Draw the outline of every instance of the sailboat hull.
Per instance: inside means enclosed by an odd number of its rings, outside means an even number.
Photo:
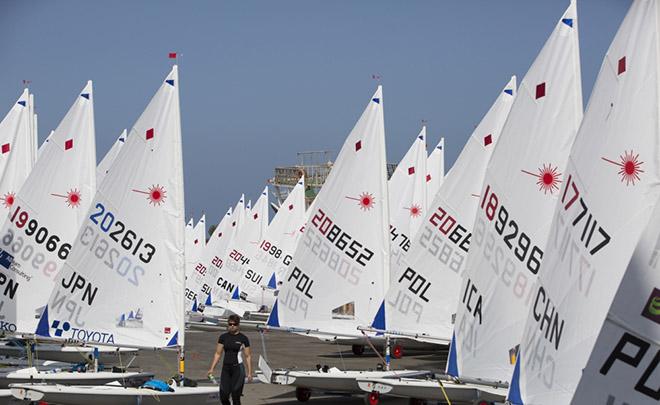
[[[382,371],[344,371],[332,368],[325,372],[316,370],[312,371],[273,370],[270,381],[269,382],[263,373],[256,374],[261,382],[283,385],[289,385],[319,391],[346,392],[347,393],[361,393],[362,390],[357,383],[358,379],[364,379],[368,378],[383,379],[403,377],[411,377],[427,375],[430,371],[410,370]]]
[[[22,400],[39,401],[55,404],[66,405],[85,405],[89,404],[104,405],[133,405],[137,403],[144,405],[210,404],[219,402],[219,388],[214,386],[204,387],[177,387],[175,392],[158,392],[153,390],[141,388],[129,388],[109,385],[101,386],[73,386],[29,384],[12,385],[11,392],[14,397]]]
[[[0,374],[0,388],[8,388],[10,384],[26,384],[40,382],[54,384],[82,385],[99,384],[106,384],[115,381],[121,381],[126,385],[132,385],[137,386],[154,377],[154,373],[132,372],[119,373],[117,372],[74,372],[60,371],[56,372],[52,371],[38,372],[33,368],[29,368]]]
[[[390,379],[378,378],[358,378],[356,383],[363,392],[377,392],[384,395],[418,399],[425,400],[444,400],[444,395],[437,380],[423,380],[411,378],[394,378]],[[497,402],[503,402],[506,398],[507,392],[507,388],[498,388],[473,384],[459,384],[449,381],[443,381],[443,387],[445,392],[452,403],[461,404],[475,404],[480,401]]]

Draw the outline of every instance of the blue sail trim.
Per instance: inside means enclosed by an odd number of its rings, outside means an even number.
[[[277,288],[276,277],[274,271],[269,281],[268,286],[270,288],[275,289]]]
[[[178,330],[170,340],[167,345],[169,347],[173,346],[177,346],[178,344]]]
[[[519,352],[516,361],[515,367],[510,386],[507,400],[514,405],[524,405],[521,395],[519,382],[520,372],[521,353]]]
[[[278,301],[276,300],[274,305],[271,311],[271,313],[268,319],[267,324],[268,326],[279,327],[280,327],[280,325],[278,315]]]
[[[384,330],[386,329],[386,325],[385,310],[384,301],[383,301],[376,315],[372,324],[372,328]],[[382,332],[378,332],[377,335],[382,335]]]
[[[448,361],[447,366],[447,374],[448,374],[454,377],[458,377],[459,375],[457,360],[456,344],[455,331],[452,335],[452,338],[450,348]]]
[[[35,334],[40,336],[51,337],[49,331],[49,330],[48,307],[46,306],[37,326],[37,328]]]

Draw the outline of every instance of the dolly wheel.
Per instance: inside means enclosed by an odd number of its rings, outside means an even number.
[[[361,345],[355,344],[353,345],[352,346],[352,350],[353,354],[359,356],[363,354],[364,352],[364,345]]]
[[[305,402],[309,400],[311,396],[311,390],[307,388],[301,387],[297,387],[296,390],[296,397],[299,402]]]
[[[425,401],[420,399],[412,398],[410,398],[409,403],[409,405],[424,405]]]
[[[377,391],[372,391],[366,395],[366,399],[365,403],[369,405],[378,405],[380,401],[380,395]]]
[[[401,359],[403,356],[403,346],[397,344],[397,345],[394,346],[392,350],[392,356],[396,359]]]

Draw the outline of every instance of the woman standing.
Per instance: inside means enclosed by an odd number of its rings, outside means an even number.
[[[224,356],[221,374],[220,385],[220,397],[222,405],[230,405],[229,399],[231,395],[233,405],[240,405],[245,376],[245,364],[247,368],[247,376],[248,382],[252,382],[252,375],[251,352],[249,340],[245,335],[240,332],[240,316],[231,314],[228,318],[228,332],[222,334],[219,338],[215,354],[207,375],[212,376],[215,368],[224,351]]]

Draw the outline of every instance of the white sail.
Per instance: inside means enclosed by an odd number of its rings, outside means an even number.
[[[37,335],[61,338],[71,338],[88,342],[150,347],[183,346],[184,332],[184,206],[178,71],[175,65],[133,127],[123,147],[95,196],[63,270],[59,275],[37,328]]]
[[[128,130],[124,129],[111,148],[106,154],[97,167],[96,174],[97,172],[97,184],[101,184],[105,176],[110,169],[117,155],[124,144],[126,140]]]
[[[658,0],[637,0],[632,5],[609,49],[599,72],[580,131],[573,146],[555,210],[550,237],[539,272],[538,283],[531,290],[531,302],[509,393],[510,400],[518,404],[568,404],[576,388],[625,270],[660,195],[659,71],[660,43],[658,21],[660,14]],[[636,293],[648,299],[650,284],[637,289]],[[640,315],[642,309],[631,298],[627,303]],[[603,403],[623,404],[629,397]],[[638,350],[631,346],[625,349],[632,356]],[[629,403],[645,403],[641,396]],[[627,370],[630,374],[639,375],[639,370]],[[657,389],[657,371],[652,386]]]
[[[0,269],[4,289],[0,313],[6,323],[21,333],[33,333],[40,313],[69,252],[96,190],[95,173],[96,165],[92,81],[86,85],[56,129],[37,162],[17,194],[1,233],[3,255],[6,259]]]
[[[233,210],[229,215],[227,221],[223,220],[216,230],[206,246],[205,254],[198,264],[199,270],[205,273],[202,279],[203,293],[206,299],[205,304],[210,305],[225,297],[229,296],[236,287],[231,281],[224,277],[223,269],[226,264],[226,252],[236,233],[240,227],[245,215],[245,208],[244,197],[242,194],[241,197]]]
[[[186,301],[186,308],[196,308],[198,304],[211,305],[211,300],[212,286],[216,281],[219,269],[221,268],[223,263],[222,256],[228,242],[234,229],[231,225],[233,221],[232,209],[231,206],[216,227],[213,233],[206,244],[201,246],[196,260],[187,274],[186,289],[185,293]]]
[[[660,286],[660,201],[656,206],[650,221],[636,248],[619,287],[604,324],[601,329],[587,365],[583,371],[572,404],[607,403],[626,404],[657,404],[660,398],[657,381],[657,368],[660,349],[660,289],[656,286]]]
[[[243,220],[239,225],[237,230],[230,242],[225,253],[225,264],[220,273],[225,281],[229,282],[234,288],[230,291],[224,290],[223,296],[218,298],[247,299],[246,295],[240,287],[247,287],[254,293],[258,279],[251,270],[251,261],[256,253],[258,245],[263,236],[268,225],[269,214],[268,209],[268,189],[266,186],[261,193],[254,207],[250,209],[251,202],[248,202]]]
[[[18,191],[28,176],[33,166],[32,145],[33,139],[33,119],[29,102],[32,98],[26,88],[22,94],[6,116],[0,123],[0,202],[6,213],[10,213]],[[3,215],[0,224],[4,224],[7,215]]]
[[[304,178],[302,176],[280,207],[261,240],[257,246],[257,251],[251,262],[251,268],[259,281],[257,285],[263,289],[268,288],[272,290],[276,289],[284,276],[287,268],[290,263],[298,242],[303,232],[307,217],[305,205],[305,189]],[[247,294],[248,298],[256,293],[260,295],[262,291],[256,290],[252,291],[244,285],[243,289]],[[273,302],[264,302],[270,306]]]
[[[444,156],[445,140],[443,136],[432,151],[427,160],[427,171],[428,173],[426,177],[427,185],[427,196],[428,206],[432,203],[440,188],[445,177],[445,169]]]
[[[418,230],[427,212],[426,180],[427,176],[426,128],[424,125],[411,146],[397,166],[388,183],[390,218],[391,253],[390,264],[390,277],[394,277],[400,268],[405,267],[404,259],[410,248],[411,240]]]
[[[189,252],[191,252],[192,248],[193,233],[194,225],[194,221],[192,216],[186,224],[184,232],[184,245],[186,261],[186,272],[185,270],[186,278],[186,285],[188,285],[188,279],[192,273],[189,267]],[[192,264],[190,267],[194,267]]]
[[[559,192],[569,153],[582,118],[582,101],[578,35],[578,23],[575,3],[571,3],[556,25],[552,33],[522,81],[519,91],[487,169],[485,180],[480,196],[470,249],[466,263],[466,270],[459,292],[454,338],[447,367],[448,374],[478,377],[506,381],[510,379],[518,345],[521,339],[537,273],[548,240],[553,211],[559,196]]]
[[[370,323],[378,309],[389,283],[388,277],[390,251],[389,234],[389,217],[384,133],[382,88],[379,86],[356,125],[348,136],[325,183],[317,196],[304,232],[282,284],[279,295],[268,322],[274,326],[287,326],[316,329],[351,336],[357,335],[357,326]]]
[[[37,151],[37,159],[40,157],[45,147],[50,141],[51,137],[55,131],[53,130],[51,130],[49,134],[42,144],[39,147]]]
[[[426,335],[421,340],[449,342],[453,327],[451,321],[456,308],[456,298],[460,283],[460,276],[465,268],[465,259],[471,238],[472,225],[478,208],[478,197],[483,181],[487,165],[514,100],[516,91],[516,80],[514,75],[508,82],[472,134],[455,163],[445,178],[429,209],[425,214],[422,226],[413,238],[411,248],[406,257],[405,264],[393,278],[383,305],[372,325],[376,328]]]
[[[201,255],[204,250],[206,243],[206,223],[205,214],[203,214],[200,219],[191,231],[189,245],[186,250],[186,276],[190,275],[196,264],[199,260]]]
[[[206,244],[206,219],[204,213],[200,218],[200,219],[195,226],[193,232],[193,244],[196,248],[200,248]]]

